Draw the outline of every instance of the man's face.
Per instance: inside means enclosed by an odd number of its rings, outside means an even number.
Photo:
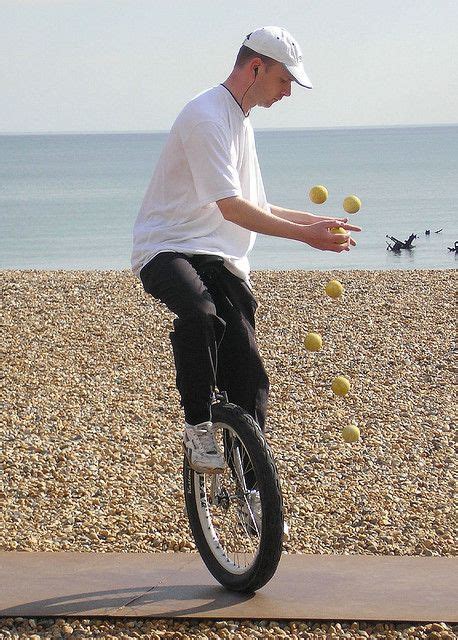
[[[274,103],[282,99],[291,95],[291,84],[294,80],[293,76],[288,72],[284,66],[279,63],[276,63],[268,68],[264,65],[260,71],[259,76],[259,81],[256,86],[256,99],[257,105],[267,108],[271,107]]]

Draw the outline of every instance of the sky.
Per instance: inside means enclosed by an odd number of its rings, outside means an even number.
[[[225,80],[230,73],[238,50],[247,34],[260,26],[281,25],[292,33],[302,48],[305,68],[315,87],[311,91],[294,84],[292,95],[269,109],[253,109],[251,119],[256,129],[442,124],[458,122],[458,0],[445,0],[169,0],[0,0],[0,132],[168,131],[181,108],[196,94]]]

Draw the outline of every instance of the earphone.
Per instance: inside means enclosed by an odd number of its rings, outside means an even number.
[[[258,72],[258,67],[255,67],[254,69],[254,73],[255,77],[257,76]]]

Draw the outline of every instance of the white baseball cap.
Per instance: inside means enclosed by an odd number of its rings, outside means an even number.
[[[304,69],[302,62],[302,52],[298,44],[289,32],[282,28],[273,26],[268,26],[257,29],[247,36],[243,43],[243,45],[258,53],[269,57],[284,65],[294,78],[298,84],[307,88],[311,89],[313,86]]]

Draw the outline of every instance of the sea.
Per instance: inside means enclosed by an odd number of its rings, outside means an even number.
[[[458,239],[458,125],[433,126],[260,130],[255,131],[257,149],[268,201],[279,206],[339,217],[345,215],[342,204],[346,196],[356,194],[362,202],[361,210],[349,220],[363,229],[353,235],[358,245],[349,252],[333,253],[320,251],[298,242],[259,235],[250,257],[252,269],[287,270],[328,270],[447,269],[457,267],[458,253],[450,250]],[[0,269],[77,270],[122,270],[130,268],[132,227],[151,176],[168,133],[152,133],[30,134],[0,135]],[[310,188],[317,184],[326,186],[330,194],[325,204],[311,204],[308,195]],[[395,252],[388,249],[389,237],[406,240],[412,233],[416,235],[412,248]]]

